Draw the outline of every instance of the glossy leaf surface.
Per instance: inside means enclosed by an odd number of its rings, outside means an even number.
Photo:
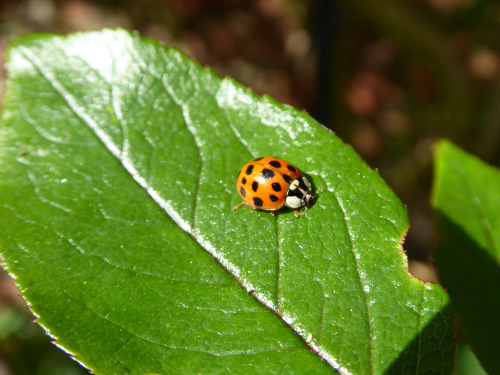
[[[399,374],[403,372],[449,374],[455,345],[453,323],[446,293],[439,286],[423,283],[407,274],[407,262],[400,246],[408,227],[406,210],[376,172],[372,171],[353,150],[303,112],[256,95],[229,79],[221,79],[180,53],[121,29],[64,36],[33,36],[20,39],[11,48],[8,61],[10,79],[0,136],[1,248],[7,269],[14,275],[42,325],[68,350],[98,374],[124,373],[288,373]],[[300,168],[319,191],[315,204],[297,219],[293,212],[280,212],[277,217],[245,207],[233,212],[232,208],[241,201],[235,189],[235,178],[241,166],[254,157],[268,155],[284,158]]]

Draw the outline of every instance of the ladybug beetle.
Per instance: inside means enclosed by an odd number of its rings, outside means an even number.
[[[290,163],[284,160],[268,156],[256,158],[252,160],[243,166],[238,175],[236,186],[238,192],[244,201],[233,209],[235,210],[239,208],[244,204],[254,209],[269,211],[273,214],[284,206],[294,209],[297,217],[299,208],[307,208],[314,197],[311,186],[307,178],[302,175],[299,169]]]

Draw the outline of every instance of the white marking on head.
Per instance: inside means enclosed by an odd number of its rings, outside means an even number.
[[[294,190],[299,188],[299,179],[296,179],[292,181],[289,187],[289,190]]]
[[[296,179],[291,182],[287,192],[287,196],[285,201],[285,205],[290,208],[295,209],[308,205],[310,201],[313,197],[311,190],[312,189],[310,184],[306,177],[301,177]]]
[[[293,196],[288,196],[285,201],[285,205],[290,208],[294,209],[299,208],[302,206],[301,201],[302,200],[297,197]]]
[[[312,189],[311,185],[308,179],[304,176],[302,177],[301,177],[303,181],[308,188],[308,191],[311,191]]]

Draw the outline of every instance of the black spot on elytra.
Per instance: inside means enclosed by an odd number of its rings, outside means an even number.
[[[255,197],[253,198],[254,204],[256,207],[260,207],[264,204],[263,203],[262,199],[258,198],[259,197]]]
[[[261,176],[265,179],[270,179],[274,177],[275,173],[271,170],[264,168],[261,173]]]
[[[263,159],[263,157],[258,157],[260,158],[253,159],[253,161],[259,161]]]
[[[242,197],[245,197],[246,193],[246,192],[243,186],[240,187],[240,192]]]
[[[287,165],[287,169],[290,170],[290,171],[295,173],[296,172],[296,168],[291,165]]]
[[[245,173],[247,174],[245,175],[250,175],[252,172],[254,167],[252,164],[248,166]]]
[[[283,177],[285,181],[289,184],[292,182],[292,178],[289,176],[284,174]]]
[[[241,184],[244,185],[245,185],[247,181],[245,177],[243,177],[241,181]]]
[[[281,168],[281,164],[280,162],[276,160],[273,160],[269,162],[270,165],[276,168]]]
[[[282,189],[280,184],[276,182],[274,183],[272,183],[272,189],[277,192],[281,191]]]
[[[257,181],[253,181],[252,184],[252,189],[255,193],[257,191],[258,187],[258,183]]]
[[[271,194],[269,197],[272,202],[274,202],[278,201],[279,198],[276,196]]]

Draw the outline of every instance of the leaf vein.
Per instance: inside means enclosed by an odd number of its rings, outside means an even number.
[[[370,355],[370,359],[371,373],[374,373],[373,368],[374,364],[373,353],[373,340],[372,336],[373,332],[369,303],[369,298],[367,293],[363,287],[363,278],[359,267],[359,263],[357,258],[352,234],[351,229],[348,224],[347,213],[343,206],[339,197],[332,191],[333,194],[344,216],[344,220],[342,220],[346,228],[351,245],[351,249],[353,256],[357,274],[360,282],[361,288],[365,297],[365,304],[367,312],[368,334],[370,347],[369,349]]]

